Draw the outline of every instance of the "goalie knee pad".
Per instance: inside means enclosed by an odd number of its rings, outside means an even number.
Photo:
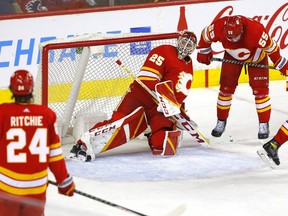
[[[181,131],[179,130],[168,131],[163,129],[158,131],[149,137],[149,144],[153,154],[155,155],[170,156],[175,155],[177,151],[177,147],[178,147],[181,141]]]
[[[165,138],[163,144],[163,150],[161,154],[163,156],[171,156],[176,154],[178,146],[179,146],[181,139],[181,132],[180,130],[177,130],[173,131],[166,131]]]

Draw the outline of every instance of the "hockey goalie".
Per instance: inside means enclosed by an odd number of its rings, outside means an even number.
[[[135,80],[130,86],[115,110],[112,115],[111,119],[95,124],[90,130],[82,134],[80,138],[71,150],[68,158],[83,161],[90,161],[95,159],[97,155],[101,153],[124,144],[133,139],[145,131],[149,124],[151,131],[147,136],[148,143],[154,155],[171,156],[176,154],[178,146],[181,140],[181,127],[177,127],[177,122],[170,116],[176,113],[181,113],[188,122],[191,119],[185,114],[184,101],[191,88],[193,77],[193,67],[192,60],[190,56],[196,48],[197,40],[196,36],[193,32],[187,31],[183,31],[179,35],[176,46],[168,45],[161,45],[152,49],[148,55]],[[151,92],[159,97],[156,98],[151,96]],[[167,104],[172,104],[172,106],[167,106]]]

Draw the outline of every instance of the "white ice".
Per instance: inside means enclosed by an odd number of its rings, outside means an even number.
[[[68,170],[74,177],[77,190],[149,216],[160,216],[168,213],[182,203],[188,206],[182,216],[286,216],[288,212],[288,144],[284,144],[279,151],[281,165],[274,170],[267,166],[257,155],[256,151],[275,134],[281,125],[288,117],[288,94],[285,90],[285,81],[270,81],[270,93],[272,108],[269,139],[263,141],[257,140],[258,126],[258,121],[252,92],[248,84],[240,84],[235,93],[225,133],[222,138],[212,138],[210,134],[216,123],[216,105],[218,93],[218,87],[192,89],[186,105],[193,120],[198,123],[198,129],[211,143],[211,147],[207,148],[200,146],[188,133],[184,133],[183,145],[179,148],[176,156],[167,158],[152,155],[148,146],[146,140],[136,140],[110,151],[104,153],[93,162],[88,163],[67,161]],[[56,186],[50,185],[47,194],[46,216],[71,216],[75,215],[108,216],[121,216],[138,215],[77,194],[72,197],[66,197],[58,194]],[[63,145],[65,155],[70,151],[71,145]],[[50,179],[54,180],[53,174],[49,174]]]

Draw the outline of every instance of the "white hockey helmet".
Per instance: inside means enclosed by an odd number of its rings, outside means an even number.
[[[189,31],[185,30],[186,31],[181,32],[181,34],[178,39],[177,43],[178,57],[181,61],[182,60],[187,56],[191,55],[192,53],[195,49],[197,45],[197,38],[194,32]]]

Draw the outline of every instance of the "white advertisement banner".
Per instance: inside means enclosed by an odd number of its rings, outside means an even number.
[[[36,76],[40,59],[39,44],[52,39],[69,37],[89,33],[112,33],[116,34],[134,32],[154,32],[165,33],[176,32],[180,15],[180,8],[186,18],[188,29],[194,31],[199,36],[203,28],[215,19],[223,16],[240,14],[259,21],[267,28],[269,33],[279,45],[282,55],[288,57],[288,51],[287,47],[288,41],[288,5],[287,0],[245,0],[241,1],[227,1],[210,3],[194,4],[190,3],[179,5],[175,5],[158,7],[133,9],[126,9],[110,11],[93,12],[78,14],[43,16],[19,19],[0,20],[0,88],[7,88],[9,83],[9,79],[13,71],[23,68],[29,70]],[[215,44],[213,50],[219,52],[223,51],[220,45]],[[195,69],[199,69],[204,66],[197,63],[193,54]]]

